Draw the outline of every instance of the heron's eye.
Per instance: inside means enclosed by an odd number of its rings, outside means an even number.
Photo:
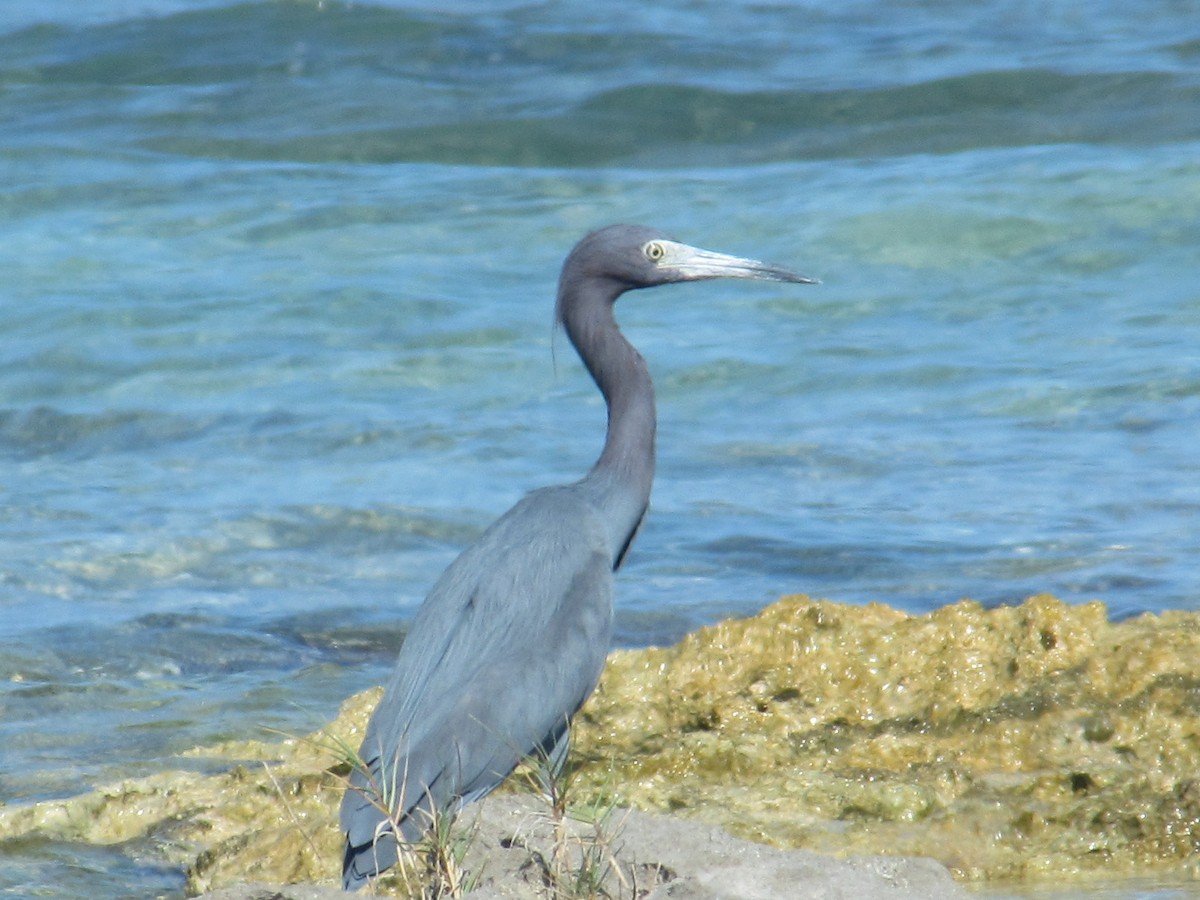
[[[665,250],[661,243],[655,241],[651,241],[646,244],[643,249],[646,257],[652,262],[656,262],[662,259],[665,254]]]

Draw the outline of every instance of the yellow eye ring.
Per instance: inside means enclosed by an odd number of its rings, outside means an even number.
[[[656,262],[662,259],[665,254],[665,250],[661,243],[655,241],[651,241],[646,244],[644,248],[644,254],[651,262]]]

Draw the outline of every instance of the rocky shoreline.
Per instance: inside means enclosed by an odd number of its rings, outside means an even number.
[[[1111,623],[1102,604],[1071,605],[1039,596],[1017,606],[987,609],[966,601],[918,617],[879,605],[859,607],[789,596],[754,617],[703,628],[672,647],[613,652],[600,687],[577,721],[571,791],[581,805],[609,810],[618,837],[605,839],[610,866],[650,897],[792,896],[798,882],[813,896],[961,897],[952,879],[1037,882],[1140,877],[1199,878],[1200,870],[1200,613],[1175,612]],[[169,772],[113,785],[67,800],[0,810],[0,839],[27,836],[127,846],[185,869],[190,893],[238,889],[221,897],[318,897],[322,888],[269,888],[262,885],[310,884],[335,889],[340,851],[334,811],[342,790],[337,745],[356,745],[378,692],[348,700],[336,721],[313,736],[274,742],[239,742],[194,751],[193,758],[228,767],[224,773]],[[476,820],[467,869],[482,869],[481,897],[547,896],[534,833],[547,816],[533,797],[517,793],[491,797]]]
[[[464,867],[481,875],[478,886],[462,895],[469,900],[540,900],[547,897],[603,897],[657,900],[767,900],[771,898],[877,898],[881,900],[965,900],[969,895],[955,883],[946,869],[932,860],[877,856],[841,860],[805,851],[787,851],[738,839],[719,827],[630,810],[619,810],[598,860],[603,877],[593,893],[575,891],[579,886],[572,882],[556,895],[550,870],[556,839],[544,808],[533,798],[508,795],[489,799],[470,821],[471,845]],[[325,900],[347,896],[335,887],[244,884],[205,894],[209,900]],[[572,875],[579,871],[579,853],[587,848],[591,830],[576,823],[567,842],[573,853],[566,866]],[[382,889],[404,884],[397,879]]]

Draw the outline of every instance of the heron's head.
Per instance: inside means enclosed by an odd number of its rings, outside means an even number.
[[[679,242],[654,229],[633,225],[612,225],[589,234],[575,246],[564,265],[562,286],[580,286],[589,281],[615,284],[620,291],[680,282],[724,278],[745,278],[797,283],[815,283],[816,280],[777,266],[746,258],[708,251]]]

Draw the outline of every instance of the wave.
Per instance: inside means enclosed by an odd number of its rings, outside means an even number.
[[[115,410],[92,414],[66,412],[47,406],[39,406],[28,409],[0,410],[0,454],[18,458],[29,458],[47,456],[85,457],[117,452],[134,452],[167,444],[188,441],[206,435],[215,423],[210,419],[197,419],[146,411]]]
[[[1200,89],[1159,73],[1075,75],[1023,70],[973,74],[926,83],[870,90],[734,92],[689,85],[639,85],[600,93],[562,113],[531,117],[478,117],[452,122],[380,127],[378,118],[407,119],[403,114],[342,123],[331,133],[318,121],[304,134],[221,135],[219,123],[207,135],[163,135],[141,141],[143,147],[157,152],[259,161],[317,163],[368,163],[431,162],[466,166],[564,168],[606,166],[749,165],[800,160],[902,156],[921,153],[946,154],[980,149],[1061,144],[1155,144],[1195,140],[1195,127],[1183,111],[1200,107]]]
[[[25,87],[12,96],[53,127],[102,134],[142,151],[229,160],[311,163],[428,162],[463,166],[565,168],[604,166],[744,165],[796,160],[955,153],[974,149],[1071,143],[1143,145],[1195,140],[1200,87],[1185,71],[1064,71],[1049,67],[1021,68],[999,53],[957,62],[958,72],[901,83],[827,81],[750,77],[757,51],[749,40],[730,45],[739,62],[719,77],[701,49],[681,50],[662,35],[629,31],[584,35],[550,29],[524,33],[515,19],[478,21],[469,16],[424,16],[380,7],[247,4],[86,27],[39,26],[0,38],[0,85]],[[72,98],[55,123],[48,111]],[[113,120],[127,123],[119,136],[110,133]]]

